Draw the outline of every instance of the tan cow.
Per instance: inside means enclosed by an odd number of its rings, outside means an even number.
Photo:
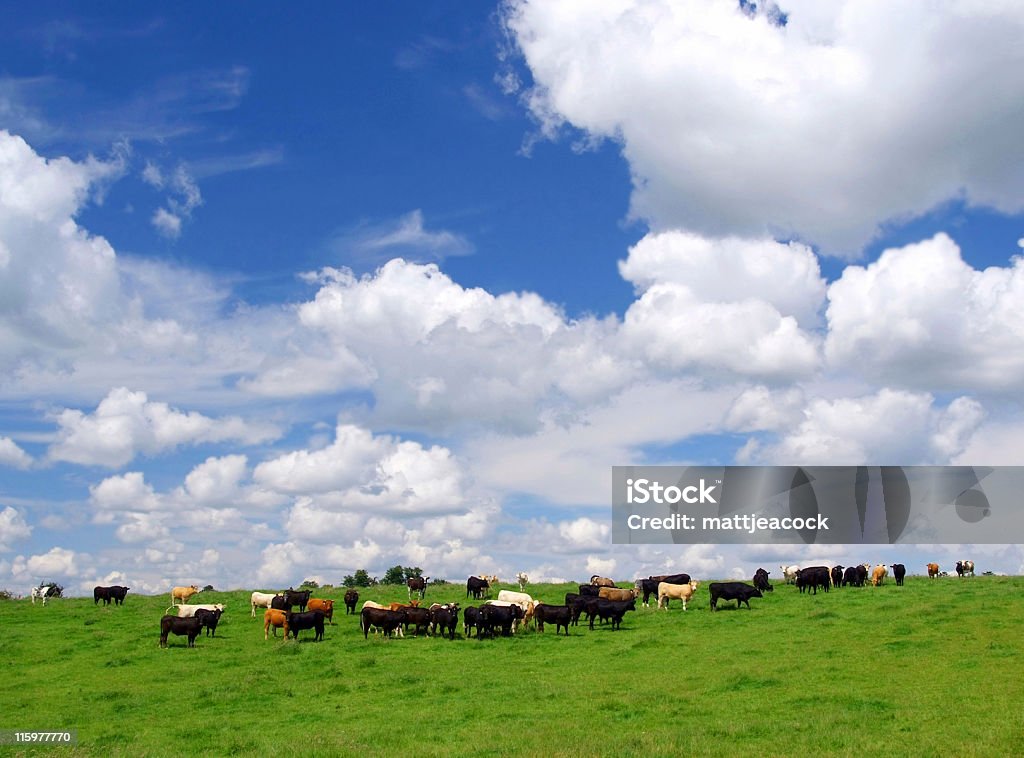
[[[671,599],[681,599],[683,608],[685,612],[687,603],[691,598],[699,585],[699,581],[691,581],[689,584],[679,585],[660,582],[658,589],[658,607],[668,609],[668,604]]]
[[[171,594],[172,604],[173,606],[175,604],[175,600],[185,603],[195,594],[201,591],[195,584],[187,587],[174,587]]]
[[[333,625],[333,599],[310,598],[307,604],[307,611],[318,611],[322,612],[327,620]]]
[[[598,575],[593,575],[590,580],[590,584],[599,587],[615,587],[615,582],[611,579],[606,577],[602,577]]]
[[[927,563],[928,578],[934,578],[938,576],[940,569],[939,564],[935,563]]]
[[[265,640],[268,640],[268,631],[272,626],[274,629],[274,636],[277,637],[277,628],[283,628],[285,641],[287,640],[289,631],[288,624],[288,612],[277,609],[269,609],[265,611],[264,618]]]
[[[623,601],[635,599],[639,596],[640,590],[635,588],[631,589],[623,589],[611,587],[601,587],[599,590],[599,597],[604,599],[616,601]]]
[[[872,586],[881,586],[887,573],[887,567],[881,564],[875,566],[872,572],[871,579]]]

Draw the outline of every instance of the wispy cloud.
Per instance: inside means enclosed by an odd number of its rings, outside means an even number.
[[[426,228],[422,210],[416,209],[396,219],[377,224],[364,224],[335,238],[330,246],[341,254],[353,257],[366,264],[378,263],[392,257],[400,256],[414,262],[439,261],[447,257],[467,255],[474,253],[474,245],[464,236],[445,229],[431,230]]]
[[[454,49],[453,44],[448,40],[428,35],[424,35],[416,42],[400,49],[396,54],[394,60],[395,66],[403,70],[409,71],[421,69],[431,64],[435,58]]]

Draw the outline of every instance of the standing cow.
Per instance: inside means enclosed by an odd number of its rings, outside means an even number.
[[[418,594],[420,599],[424,599],[427,583],[430,577],[410,577],[407,581],[407,585],[409,597],[411,599],[414,592]]]
[[[357,613],[355,609],[359,598],[359,592],[353,589],[348,589],[344,596],[344,600],[346,608],[346,615]]]
[[[927,569],[929,579],[935,578],[939,575],[940,571],[939,564],[935,563],[928,563],[926,567]]]
[[[891,565],[893,572],[893,576],[897,586],[903,586],[905,577],[906,569],[904,564],[897,563]]]

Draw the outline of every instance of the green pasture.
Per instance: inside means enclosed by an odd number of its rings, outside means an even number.
[[[96,606],[86,598],[51,600],[45,608],[25,600],[0,602],[0,730],[78,730],[77,748],[0,746],[0,753],[124,756],[240,755],[593,756],[673,755],[824,756],[1024,756],[1024,577],[909,578],[905,587],[849,588],[809,597],[784,584],[747,608],[710,611],[707,585],[702,583],[688,611],[644,609],[626,615],[621,631],[581,625],[568,637],[530,631],[508,638],[470,640],[437,638],[363,639],[356,616],[345,616],[341,588],[314,592],[341,605],[320,644],[306,631],[299,642],[263,639],[262,617],[251,619],[247,591],[202,593],[194,601],[227,604],[216,638],[200,637],[194,650],[172,634],[169,649],[158,648],[159,620],[170,599],[129,593],[124,607]],[[465,601],[465,586],[429,586],[426,601]],[[361,589],[361,600],[406,600],[403,586]],[[576,585],[531,585],[527,590],[544,601],[557,602]]]

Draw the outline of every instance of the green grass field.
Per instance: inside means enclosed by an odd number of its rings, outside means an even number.
[[[78,729],[78,747],[0,747],[5,754],[124,755],[500,755],[1001,756],[1024,755],[1024,577],[908,578],[905,587],[848,588],[808,597],[783,584],[747,609],[710,612],[706,584],[701,585],[688,611],[643,609],[627,614],[621,630],[574,628],[569,638],[531,631],[509,638],[469,640],[437,638],[363,639],[356,616],[345,617],[341,589],[316,592],[342,604],[322,643],[263,640],[262,619],[250,619],[248,592],[203,593],[195,600],[228,604],[216,638],[200,637],[194,650],[172,634],[169,649],[158,648],[159,620],[170,600],[129,594],[124,607],[94,606],[91,599],[65,599],[34,606],[27,600],[0,602],[0,729],[49,730]],[[404,587],[376,587],[361,591],[361,600],[405,600]],[[528,592],[556,603],[575,585],[530,585]],[[429,587],[426,601],[464,600],[464,586]]]

